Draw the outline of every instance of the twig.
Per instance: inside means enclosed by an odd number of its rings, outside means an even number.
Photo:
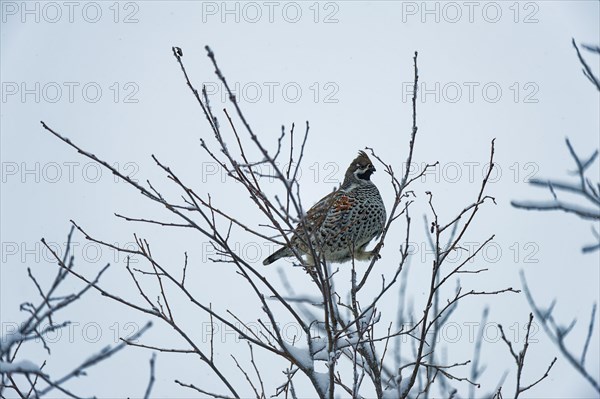
[[[529,345],[529,338],[531,327],[534,317],[532,313],[530,313],[524,345],[522,350],[517,354],[509,340],[507,338],[501,325],[498,325],[501,335],[501,337],[508,347],[511,354],[517,365],[517,371],[515,395],[514,398],[517,399],[520,394],[532,388],[544,379],[548,377],[550,371],[557,359],[556,356],[551,362],[545,373],[537,380],[531,384],[526,386],[522,386],[521,378],[525,362],[525,359]]]
[[[148,384],[145,392],[144,399],[149,399],[155,380],[155,363],[156,355],[157,354],[153,353],[150,360],[150,375]]]

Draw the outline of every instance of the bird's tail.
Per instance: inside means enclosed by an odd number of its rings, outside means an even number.
[[[263,261],[263,265],[268,265],[283,257],[289,257],[294,255],[292,251],[287,247],[282,247],[271,255],[264,259]]]

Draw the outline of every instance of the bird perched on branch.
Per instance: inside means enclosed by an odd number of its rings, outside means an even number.
[[[299,255],[308,255],[315,265],[321,259],[331,262],[344,262],[353,258],[359,260],[367,260],[373,257],[376,251],[366,251],[365,249],[369,242],[382,234],[386,220],[386,211],[380,193],[370,178],[376,170],[373,164],[365,152],[360,151],[358,155],[352,162],[346,171],[344,181],[339,189],[326,196],[314,205],[295,229],[289,245],[282,247],[264,260],[263,264],[268,265],[283,257],[292,257],[295,249]],[[318,259],[314,260],[313,250]]]

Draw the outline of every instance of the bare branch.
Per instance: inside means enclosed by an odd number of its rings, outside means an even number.
[[[600,384],[590,373],[585,367],[583,363],[586,357],[582,355],[580,362],[576,359],[575,355],[571,353],[566,346],[565,339],[566,335],[565,330],[556,324],[552,315],[554,302],[547,311],[543,312],[535,302],[529,288],[523,270],[520,275],[524,291],[527,299],[536,317],[540,320],[545,332],[552,341],[559,349],[563,356],[568,360],[572,367],[580,373],[592,386],[596,391],[600,393]],[[585,354],[587,350],[585,344],[582,353]],[[591,330],[588,327],[588,336]]]

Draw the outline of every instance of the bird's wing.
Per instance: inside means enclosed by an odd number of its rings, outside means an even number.
[[[307,219],[311,220],[313,228],[317,230],[324,228],[321,234],[321,238],[326,242],[345,232],[349,226],[350,210],[356,203],[355,197],[347,192],[338,190],[325,197],[314,206],[307,215]]]
[[[323,219],[322,225],[324,225],[330,233],[326,239],[334,238],[332,234],[336,236],[339,234],[343,234],[350,226],[350,218],[352,213],[352,209],[356,204],[356,198],[348,192],[339,191],[332,200],[326,214]]]
[[[328,212],[338,197],[339,191],[337,190],[329,194],[324,197],[309,209],[304,219],[307,223],[307,228],[311,231],[318,230],[325,220],[327,216]],[[300,224],[298,228],[301,228]]]
[[[325,227],[320,236],[323,242],[327,242],[346,232],[349,227],[350,210],[356,203],[356,199],[346,191],[336,190],[323,198],[310,208],[302,222],[300,222],[296,229],[296,238],[306,241],[300,237],[305,237],[305,233],[304,226],[306,226],[306,231],[310,234],[317,232]]]

